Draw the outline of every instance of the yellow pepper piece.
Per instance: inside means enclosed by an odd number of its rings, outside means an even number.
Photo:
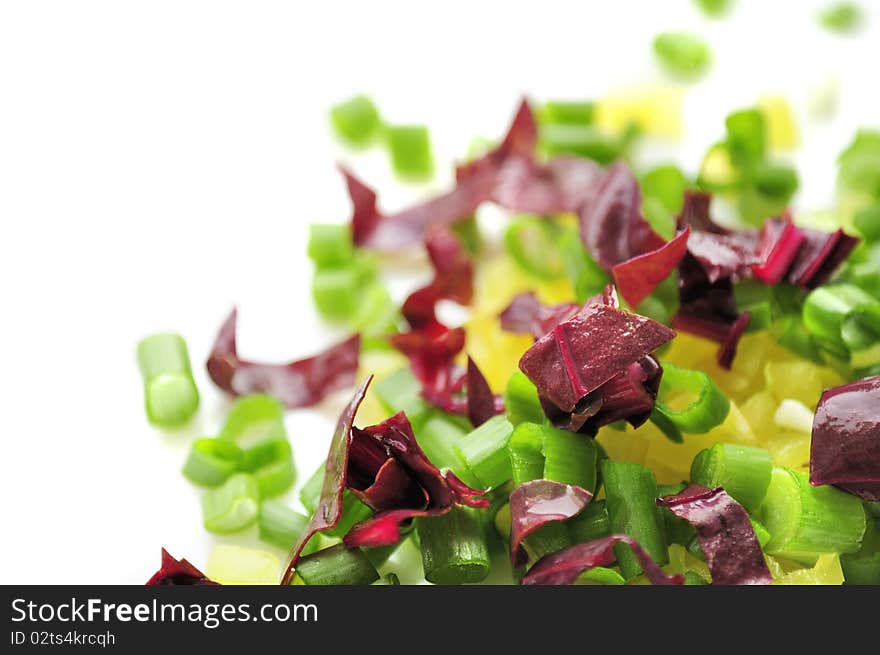
[[[801,360],[786,362],[769,362],[765,365],[764,372],[767,388],[780,402],[788,398],[798,400],[812,410],[814,410],[820,398],[823,388],[822,375],[818,366],[810,362]]]
[[[759,100],[758,107],[764,117],[767,128],[767,135],[769,144],[772,149],[787,151],[797,148],[799,144],[799,137],[797,125],[790,105],[783,95],[773,94],[764,96]]]
[[[844,578],[840,562],[839,554],[834,553],[820,555],[814,567],[805,569],[793,570],[776,579],[775,584],[784,585],[840,585],[844,583]]]
[[[631,124],[635,124],[644,135],[673,139],[680,138],[682,133],[682,117],[683,91],[678,87],[670,85],[653,85],[626,88],[612,92],[596,103],[595,122],[599,128],[613,134],[623,134]]]
[[[212,580],[224,585],[278,585],[280,561],[273,553],[259,550],[224,544],[216,544],[213,549],[208,560],[205,573]]]

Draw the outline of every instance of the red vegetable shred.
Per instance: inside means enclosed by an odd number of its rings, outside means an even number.
[[[184,586],[203,585],[214,586],[220,584],[212,581],[194,566],[185,559],[177,560],[163,548],[161,552],[162,556],[160,569],[146,582],[146,586]]]
[[[706,558],[714,585],[767,585],[773,582],[746,510],[721,488],[709,489],[697,484],[692,484],[678,494],[659,499],[657,504],[667,508],[676,516],[687,521],[696,529],[701,548]]]
[[[820,399],[814,418],[811,442],[810,467],[810,482],[815,485],[833,484],[868,501],[880,501],[880,376],[873,376],[840,386],[825,390]]]
[[[572,585],[582,573],[598,566],[608,566],[615,562],[614,546],[618,543],[628,544],[638,559],[647,578],[653,585],[682,585],[685,577],[681,575],[667,575],[654,561],[648,552],[644,550],[637,540],[627,535],[618,534],[575,545],[546,556],[537,562],[521,579],[521,585]]]
[[[510,548],[511,562],[514,567],[526,564],[527,556],[521,545],[525,538],[548,523],[562,521],[577,515],[592,499],[592,493],[576,485],[569,485],[547,480],[533,480],[521,484],[511,492],[509,502],[511,517]]]
[[[234,308],[219,331],[206,366],[212,381],[220,388],[234,396],[260,392],[275,396],[288,408],[310,406],[318,403],[331,392],[352,386],[357,371],[360,346],[360,336],[356,335],[314,356],[284,364],[270,364],[256,363],[239,358],[236,345],[236,323],[237,313]]]

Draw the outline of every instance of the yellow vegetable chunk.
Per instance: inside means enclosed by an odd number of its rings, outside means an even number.
[[[274,554],[265,551],[224,544],[216,544],[209,557],[205,573],[212,580],[224,585],[277,585],[279,580],[280,560]]]
[[[839,553],[829,553],[820,555],[814,567],[810,568],[794,570],[784,574],[775,580],[775,584],[782,585],[841,585],[845,581],[841,566]]]

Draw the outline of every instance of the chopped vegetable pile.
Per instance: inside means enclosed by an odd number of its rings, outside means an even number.
[[[340,169],[353,208],[347,223],[311,225],[308,252],[315,266],[311,289],[319,314],[351,335],[313,356],[287,363],[255,363],[238,355],[235,309],[220,327],[206,364],[210,380],[233,400],[219,435],[194,440],[182,473],[201,488],[204,528],[220,535],[255,527],[266,551],[219,545],[204,573],[162,550],[162,566],[147,584],[399,584],[404,549],[419,551],[424,580],[439,584],[506,582],[525,584],[880,584],[880,133],[862,129],[838,159],[842,204],[836,218],[819,226],[788,207],[799,181],[795,169],[775,159],[780,147],[792,146],[790,116],[776,98],[727,116],[724,138],[711,146],[695,178],[671,164],[639,169],[629,148],[651,130],[635,120],[616,132],[600,121],[602,101],[521,102],[504,137],[457,165],[452,188],[407,208],[380,208],[376,193],[347,168]],[[200,404],[185,342],[175,334],[157,334],[137,346],[148,420],[159,427],[185,426]],[[430,177],[435,169],[428,130],[420,125],[386,125],[375,103],[362,94],[332,108],[331,125],[351,147],[386,147],[397,175],[409,180]],[[326,461],[299,489],[300,511],[282,499],[297,478],[284,410],[319,405],[342,394],[350,399],[338,419]],[[672,32],[659,35],[653,46],[663,66],[680,77],[703,74],[711,59],[707,45],[692,35]],[[382,279],[401,252],[425,250],[433,274],[398,304]],[[852,29],[859,15],[850,5],[839,5],[822,15],[823,24],[840,31]],[[478,219],[486,203],[510,214],[502,236],[488,233]],[[447,325],[441,306],[451,302],[470,309],[464,325]],[[720,18],[729,3],[700,1],[705,13]]]

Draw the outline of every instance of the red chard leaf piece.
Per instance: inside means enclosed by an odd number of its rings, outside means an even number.
[[[478,176],[457,185],[452,191],[393,214],[383,214],[377,208],[376,194],[343,167],[342,172],[345,177],[353,208],[351,223],[354,245],[385,251],[393,251],[422,241],[431,225],[450,225],[474,213],[478,206],[490,198],[495,177]]]
[[[806,238],[802,230],[790,222],[777,219],[772,219],[765,222],[761,230],[756,253],[759,263],[752,267],[753,276],[768,285],[775,285],[783,279],[792,265]]]
[[[624,162],[618,161],[605,171],[579,210],[580,231],[581,239],[589,253],[606,271],[611,272],[614,266],[635,256],[660,248],[665,242],[651,227],[641,213],[641,195],[637,181]]]
[[[352,448],[349,463],[348,487],[357,493],[361,499],[377,513],[374,517],[353,527],[343,539],[347,546],[375,547],[395,543],[399,538],[399,523],[418,516],[432,516],[447,513],[455,503],[480,507],[486,506],[487,501],[474,499],[486,492],[469,487],[449,473],[444,476],[429,460],[418,444],[406,415],[401,411],[380,424],[363,429],[353,429],[353,444],[362,439],[373,442],[373,447]],[[375,468],[372,452],[376,450],[384,452],[386,460],[378,470],[374,480],[364,489],[354,489],[352,473],[355,469],[370,470]],[[365,454],[368,461],[364,466],[354,458]]]
[[[687,248],[688,252],[700,262],[706,272],[708,280],[712,283],[722,278],[741,278],[746,277],[750,274],[752,266],[758,262],[754,254],[757,236],[752,230],[726,234],[717,234],[709,232],[694,231],[689,238]]]
[[[521,358],[519,364],[521,370],[537,386],[539,394],[565,412],[571,413],[582,398],[674,337],[675,332],[651,319],[603,305],[586,305],[579,315],[558,325],[549,333],[537,341]]]
[[[537,562],[521,579],[521,585],[569,585],[574,583],[581,574],[598,566],[609,566],[615,562],[614,546],[619,543],[627,544],[639,560],[646,576],[653,585],[681,585],[684,581],[684,575],[667,575],[633,537],[622,534],[616,534],[572,546],[546,556]]]
[[[635,308],[674,270],[686,253],[690,227],[685,225],[684,230],[671,240],[657,249],[636,256],[614,266],[612,271],[618,290],[631,307]]]
[[[503,330],[513,333],[522,334],[531,334],[538,340],[560,323],[573,317],[580,311],[581,307],[578,303],[566,303],[550,306],[544,306],[533,292],[525,292],[515,296],[509,305],[500,315],[501,326]]]
[[[473,425],[477,427],[498,413],[496,398],[484,376],[472,358],[468,357],[466,390],[467,388],[467,405],[468,417]],[[503,412],[503,403],[501,409]]]
[[[804,242],[789,272],[789,280],[793,283],[808,289],[813,289],[821,285],[829,279],[836,269],[846,258],[859,242],[857,238],[847,235],[840,229],[833,233],[828,233],[803,227]]]
[[[346,484],[354,418],[373,377],[369,376],[361,384],[355,392],[351,400],[341,413],[333,435],[325,468],[325,475],[318,506],[299,542],[293,545],[289,554],[281,581],[282,586],[290,584],[296,564],[303,548],[315,534],[335,527],[341,518],[343,492]]]
[[[284,364],[262,364],[240,359],[237,354],[236,341],[236,323],[237,313],[235,308],[221,327],[206,365],[210,377],[218,387],[233,395],[241,395],[260,392],[276,396],[288,409],[315,405],[331,392],[351,386],[355,382],[360,346],[360,336],[356,335],[314,356]]]
[[[523,539],[548,523],[565,520],[578,514],[592,500],[592,493],[576,485],[570,485],[542,479],[525,482],[512,491],[509,498],[511,518],[510,548],[511,560],[513,567],[521,566],[527,562],[527,555],[521,546]]]
[[[865,500],[880,501],[880,376],[873,376],[840,386],[825,390],[820,399],[814,418],[812,432],[810,466],[810,481],[812,485],[833,484]]]
[[[728,230],[715,223],[711,218],[710,207],[712,197],[710,193],[693,190],[686,190],[684,197],[682,209],[677,221],[680,227],[689,226],[695,231],[707,232],[717,234],[729,234]]]
[[[634,428],[642,425],[649,417],[655,402],[662,374],[662,368],[659,363],[653,356],[649,355],[626,369],[583,398],[578,404],[573,412],[565,412],[544,397],[538,396],[545,414],[555,427],[594,436],[600,427],[621,420],[627,420]]]
[[[146,586],[219,586],[219,583],[210,580],[200,571],[185,559],[177,560],[162,547],[162,557],[160,569],[146,582]]]
[[[716,362],[723,368],[730,370],[735,356],[739,340],[749,324],[751,317],[750,312],[743,312],[729,328],[716,354]]]
[[[720,487],[711,490],[696,484],[692,484],[678,494],[664,497],[657,501],[658,505],[668,508],[675,516],[688,522],[696,529],[701,548],[706,558],[714,585],[769,585],[773,581],[746,510]]]

